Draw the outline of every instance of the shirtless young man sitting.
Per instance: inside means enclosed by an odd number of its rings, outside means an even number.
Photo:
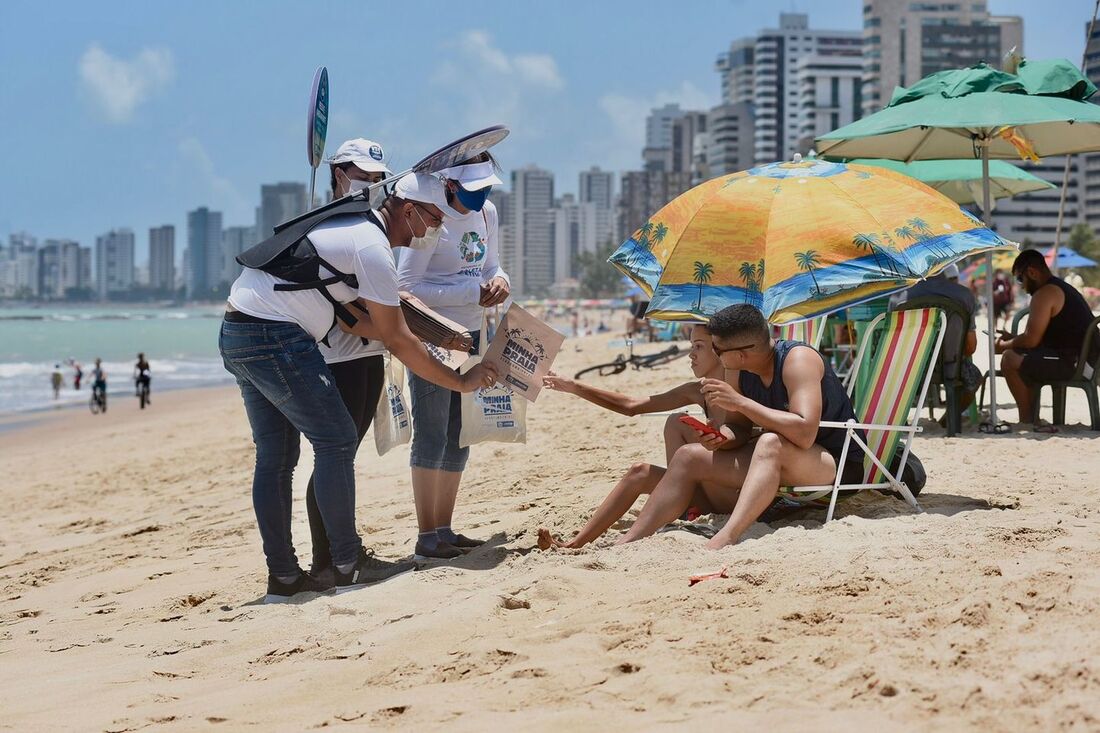
[[[734,386],[720,379],[702,379],[702,391],[709,409],[724,411],[726,424],[721,427],[722,437],[700,435],[700,441],[679,447],[630,530],[619,539],[619,544],[645,538],[680,515],[691,505],[707,504],[712,512],[732,514],[726,524],[706,545],[713,550],[735,542],[774,500],[781,485],[826,485],[835,481],[845,430],[819,427],[822,420],[843,422],[855,418],[849,397],[834,372],[818,351],[798,341],[773,341],[764,315],[752,305],[737,305],[720,310],[709,322],[714,351],[726,370],[741,370]],[[862,477],[862,460],[853,460],[840,468],[846,480]],[[753,440],[754,426],[765,431]]]
[[[544,378],[544,386],[549,389],[573,394],[606,409],[628,416],[673,410],[695,404],[702,407],[705,414],[710,414],[701,387],[702,379],[722,380],[725,369],[713,351],[710,333],[705,324],[695,324],[691,330],[691,349],[689,357],[692,371],[697,379],[680,385],[666,392],[646,397],[634,397],[601,389],[552,374]],[[645,463],[636,463],[625,475],[608,495],[579,533],[570,542],[561,542],[544,529],[539,529],[539,545],[543,550],[552,546],[578,548],[596,539],[629,510],[639,496],[651,492],[665,472],[665,468]],[[699,443],[701,434],[678,420],[686,412],[668,416],[664,428],[666,461],[671,461],[674,454],[687,443]]]

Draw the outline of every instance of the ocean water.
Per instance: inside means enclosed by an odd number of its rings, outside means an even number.
[[[207,306],[191,308],[45,306],[34,308],[0,309],[0,414],[34,411],[56,405],[88,403],[90,396],[90,372],[96,357],[101,358],[107,375],[109,397],[130,399],[134,393],[132,375],[137,352],[144,352],[151,368],[153,395],[164,390],[233,383],[218,354],[217,341],[223,306]],[[49,378],[55,364],[60,364],[65,383],[59,401],[54,401]],[[73,358],[84,368],[84,380],[79,391],[72,389],[73,369],[65,363]]]

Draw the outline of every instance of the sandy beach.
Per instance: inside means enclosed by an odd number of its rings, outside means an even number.
[[[249,497],[253,451],[240,397],[232,387],[158,394],[144,413],[130,400],[116,400],[106,417],[66,409],[0,434],[0,718],[0,729],[18,731],[409,729],[488,730],[572,730],[745,727],[765,722],[776,730],[1099,730],[1100,721],[1100,442],[1082,424],[1052,436],[984,436],[971,431],[950,440],[929,420],[915,447],[929,474],[919,516],[898,500],[871,493],[839,505],[839,520],[824,526],[818,509],[772,525],[755,524],[742,544],[714,554],[697,535],[675,530],[627,547],[610,548],[616,529],[589,550],[542,552],[534,548],[539,525],[570,537],[631,462],[663,462],[659,418],[622,418],[567,395],[545,392],[528,412],[529,444],[475,447],[459,501],[455,527],[493,542],[458,562],[406,575],[365,590],[278,606],[260,606],[266,573]],[[405,446],[378,459],[369,435],[357,461],[358,523],[368,545],[385,557],[410,556],[416,529]],[[592,381],[633,393],[663,389],[690,376],[685,359],[663,368]],[[567,374],[617,353],[606,336],[567,340],[557,370]],[[295,535],[300,558],[310,556],[303,495],[313,457],[305,444],[295,483]],[[688,586],[688,576],[725,567],[730,577]],[[1071,395],[1069,422],[1088,421],[1080,392]]]

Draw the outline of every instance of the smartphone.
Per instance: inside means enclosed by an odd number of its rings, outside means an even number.
[[[689,415],[683,415],[678,418],[680,422],[706,434],[719,437],[723,440],[728,439],[719,430]]]

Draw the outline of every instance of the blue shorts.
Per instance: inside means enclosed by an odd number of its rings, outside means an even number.
[[[442,387],[418,376],[410,371],[409,376],[413,430],[410,458],[410,465],[415,468],[460,472],[465,469],[469,455],[469,448],[459,448],[459,439],[462,427],[461,412],[461,394]],[[473,333],[474,353],[478,351],[479,333]]]

